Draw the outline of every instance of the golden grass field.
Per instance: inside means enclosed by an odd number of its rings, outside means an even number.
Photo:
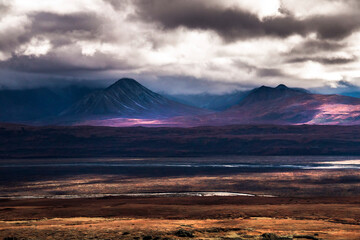
[[[43,199],[21,200],[2,200],[1,205],[0,237],[4,238],[9,237],[16,239],[191,239],[266,239],[261,236],[265,233],[271,233],[290,239],[301,236],[314,237],[313,239],[360,239],[360,200],[356,197],[324,198],[276,198],[254,197],[188,197],[156,198],[119,198],[113,197],[98,199]],[[180,229],[192,233],[194,237],[178,237],[176,232]]]

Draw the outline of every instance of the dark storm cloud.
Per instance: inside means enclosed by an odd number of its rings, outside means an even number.
[[[357,14],[343,14],[332,16],[316,16],[308,20],[307,23],[309,25],[309,29],[313,30],[317,33],[320,38],[325,39],[342,39],[350,35],[355,31],[359,29],[360,25],[360,16],[357,12]]]
[[[89,37],[96,36],[99,32],[102,22],[97,15],[88,13],[76,13],[63,15],[59,14],[44,12],[39,12],[31,16],[32,27],[31,32],[34,34],[48,33],[69,34],[75,34],[84,35]]]
[[[19,46],[31,40],[29,33],[20,33],[20,34],[14,30],[12,31],[8,31],[6,36],[1,36],[0,41],[0,51],[7,52],[12,52]]]
[[[355,57],[351,58],[335,57],[302,57],[298,58],[294,58],[287,61],[287,62],[292,63],[306,62],[309,61],[317,62],[328,65],[345,64],[349,63],[354,62],[357,60]]]
[[[327,80],[323,79],[326,70],[326,78],[337,79],[339,75],[346,77],[352,82],[360,81],[357,77],[358,71],[353,63],[359,59],[355,38],[345,38],[359,29],[360,23],[359,9],[360,0],[325,0],[310,2],[286,1],[280,6],[274,1],[265,6],[258,1],[216,0],[82,0],[49,1],[29,4],[25,1],[0,0],[0,70],[21,73],[11,78],[17,81],[27,75],[37,81],[42,74],[48,76],[80,77],[95,79],[118,78],[126,74],[149,82],[153,80],[151,88],[160,90],[175,89],[180,92],[209,91],[225,92],[235,88],[250,88],[260,85],[285,83],[294,86],[312,86],[326,84]],[[310,74],[313,80],[305,81],[308,77],[307,68],[313,64],[287,64],[287,62],[301,62],[312,61],[325,65],[324,72],[319,71]],[[275,13],[278,7],[279,15],[262,18],[262,16]],[[293,35],[300,35],[300,37],[285,39]],[[219,35],[224,41],[219,41],[215,34]],[[80,6],[80,2],[90,6]]]
[[[22,33],[22,29],[11,28],[6,31],[6,34],[2,34],[0,37],[0,51],[7,52],[14,50],[16,47],[28,41],[29,41],[29,37],[23,31]],[[3,2],[0,1],[0,20],[8,15],[10,11],[11,7]],[[17,25],[13,23],[15,26]]]
[[[88,70],[93,71],[100,71],[112,69],[121,69],[128,66],[127,63],[117,61],[111,56],[106,56],[100,53],[95,53],[94,56],[83,56],[79,47],[70,47],[71,53],[55,51],[57,47],[65,46],[69,46],[80,40],[94,40],[101,36],[100,32],[103,21],[103,19],[92,13],[82,13],[60,14],[45,12],[37,12],[29,15],[30,23],[28,27],[22,33],[15,32],[11,32],[5,37],[0,40],[0,50],[11,53],[12,57],[4,61],[0,62],[0,68],[9,69],[26,72],[45,73],[52,73],[82,71]],[[17,54],[14,52],[18,47],[31,41],[32,38],[48,39],[53,48],[46,55],[38,56],[28,56]],[[66,57],[72,54],[72,58]]]
[[[246,69],[247,73],[249,73],[249,74],[253,72],[259,77],[282,77],[287,75],[280,69],[276,68],[260,68],[254,65],[250,64],[246,62],[237,60],[238,61],[234,61],[234,65],[237,67],[244,69]]]
[[[357,89],[358,87],[358,86],[346,80],[341,80],[337,82],[338,87],[345,88],[353,89]]]
[[[22,31],[14,28],[12,31],[8,31],[6,36],[2,36],[0,40],[0,51],[9,52],[13,52],[17,47],[30,41],[34,37],[46,37],[55,47],[65,45],[80,39],[94,39],[100,35],[100,31],[103,20],[95,14],[89,13],[58,14],[45,12],[40,12],[36,13],[29,14],[29,25]]]
[[[96,51],[91,55],[83,55],[81,45],[77,45],[78,40],[88,40],[92,41],[101,39],[103,37],[102,26],[104,19],[93,13],[83,13],[59,14],[44,12],[38,12],[29,15],[31,25],[26,31],[16,37],[9,37],[13,41],[5,42],[0,39],[0,50],[6,50],[12,54],[10,58],[0,62],[0,68],[22,72],[51,74],[84,72],[89,71],[124,70],[129,70],[134,69],[133,65],[129,63],[128,59],[117,59],[115,54],[106,54]],[[35,37],[50,41],[52,48],[45,54],[36,56],[32,55],[23,55],[15,52],[16,48],[31,41]]]
[[[163,0],[154,0],[152,1],[140,0],[137,1],[139,9],[138,13],[142,18],[160,23],[165,29],[173,29],[179,27],[185,27],[191,29],[211,30],[217,32],[220,36],[229,41],[245,38],[250,38],[267,36],[286,37],[294,34],[298,34],[304,36],[313,32],[317,33],[318,37],[324,39],[342,39],[348,36],[360,27],[360,18],[359,14],[342,14],[330,16],[314,16],[304,19],[298,19],[292,15],[288,14],[281,16],[268,17],[262,20],[256,15],[244,10],[237,8],[225,8],[212,4],[208,1],[192,0],[177,1]]]
[[[72,73],[87,71],[92,71],[121,70],[125,69],[128,70],[135,68],[132,65],[125,61],[122,61],[101,53],[96,53],[92,56],[85,56],[81,54],[79,49],[73,49],[71,54],[66,57],[61,56],[61,54],[49,53],[49,54],[36,57],[32,56],[20,56],[14,55],[6,61],[0,62],[0,68],[13,70],[21,72],[38,73],[55,73]]]
[[[260,68],[258,69],[257,70],[257,76],[262,77],[278,77],[285,76],[285,75],[280,69],[274,68]]]
[[[260,37],[258,36],[269,35],[285,37],[297,33],[305,34],[305,29],[302,23],[297,21],[291,17],[275,18],[271,18],[267,19],[263,22],[254,14],[238,9],[225,9],[215,6],[207,5],[205,1],[196,0],[192,1],[187,0],[183,1],[177,1],[157,0],[149,2],[150,1],[138,1],[140,14],[143,18],[161,23],[164,28],[176,28],[181,26],[193,29],[213,30],[218,33],[227,40],[233,40],[239,38]]]
[[[337,42],[338,41],[320,40],[306,40],[306,41],[293,48],[288,54],[311,54],[321,52],[335,51],[343,48],[346,47],[346,44]]]

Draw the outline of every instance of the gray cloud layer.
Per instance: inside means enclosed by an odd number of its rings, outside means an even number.
[[[43,0],[29,5],[25,0],[14,1],[0,0],[0,70],[22,73],[33,73],[69,77],[92,78],[96,76],[106,79],[127,76],[135,77],[160,90],[175,83],[179,91],[229,91],[236,88],[285,83],[291,86],[306,87],[334,86],[345,78],[350,84],[357,85],[360,73],[356,66],[359,62],[360,48],[358,44],[360,37],[360,3],[355,0],[320,0],[316,3],[309,0],[298,2],[291,0],[270,0],[265,3],[260,1],[230,0],[219,1],[211,0],[107,0],[100,1],[85,0],[63,0],[61,5]],[[11,77],[13,81],[21,81],[16,77]]]
[[[186,0],[180,1],[158,0],[149,1],[145,0],[139,0],[139,14],[145,19],[159,22],[163,27],[173,29],[181,26],[194,29],[212,30],[216,32],[227,40],[234,40],[244,38],[248,38],[265,36],[286,37],[294,34],[305,35],[314,32],[322,39],[341,39],[348,36],[360,27],[360,17],[358,13],[350,14],[342,14],[331,16],[314,16],[303,19],[298,19],[289,13],[283,16],[268,17],[262,20],[256,15],[242,9],[230,8],[222,8],[218,6],[209,4],[209,2],[200,0]]]
[[[298,58],[294,58],[289,60],[288,62],[291,63],[295,63],[311,61],[320,63],[325,64],[345,64],[349,63],[354,62],[358,59],[354,58],[350,58],[336,57],[325,58],[327,57],[302,57]]]
[[[99,30],[101,28],[102,22],[96,14],[92,13],[84,13],[62,14],[58,14],[46,12],[37,12],[39,13],[31,14],[30,18],[32,25],[30,31],[31,34],[41,34],[43,33],[50,34],[54,33],[59,34],[65,34],[70,37],[83,38],[93,38],[100,33]]]

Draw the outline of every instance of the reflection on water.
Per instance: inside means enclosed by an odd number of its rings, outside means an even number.
[[[0,199],[37,199],[41,198],[58,199],[66,199],[87,198],[92,198],[115,197],[184,197],[188,196],[205,197],[212,197],[216,196],[227,197],[237,197],[235,196],[252,197],[258,196],[265,197],[277,197],[272,195],[259,195],[243,193],[229,192],[163,192],[159,193],[139,193],[117,194],[88,194],[66,195],[44,195],[28,196],[24,195],[8,197],[0,196]]]
[[[52,162],[37,164],[39,163],[19,164],[0,164],[0,168],[22,168],[57,167],[110,167],[133,168],[201,168],[243,168],[241,169],[250,168],[256,168],[263,169],[270,168],[280,169],[278,168],[287,169],[306,169],[310,170],[321,169],[360,169],[360,160],[350,160],[352,161],[344,160],[346,161],[324,162],[315,163],[297,164],[260,164],[238,163],[206,163],[202,162],[172,163],[134,163],[100,162],[85,162],[63,163],[50,163]]]
[[[0,185],[5,185],[9,183],[13,183],[31,181],[44,181],[76,176],[91,175],[105,176],[106,175],[113,175],[133,177],[178,177],[230,175],[244,173],[255,173],[276,172],[318,170],[336,170],[347,169],[356,171],[360,169],[360,162],[359,157],[314,156],[283,156],[279,157],[273,156],[236,156],[238,157],[190,158],[141,158],[131,159],[127,158],[111,159],[34,159],[0,160]]]

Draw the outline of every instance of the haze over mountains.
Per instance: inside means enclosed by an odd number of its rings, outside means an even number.
[[[46,119],[50,117],[57,117],[58,115],[72,104],[91,92],[95,91],[98,89],[89,87],[75,85],[62,88],[41,88],[17,90],[8,90],[6,89],[0,90],[0,121],[7,122],[18,122],[37,121],[42,119]]]
[[[78,125],[127,126],[139,125],[146,126],[179,126],[183,127],[209,125],[258,124],[282,124],[286,125],[303,124],[323,124],[352,125],[360,123],[360,98],[338,95],[329,95],[313,94],[303,89],[289,88],[282,84],[274,88],[263,86],[247,92],[237,92],[221,95],[211,95],[211,94],[171,96],[166,97],[151,91],[132,79],[124,78],[104,89],[94,89],[83,87],[71,87],[59,90],[40,89],[26,90],[1,90],[0,95],[1,108],[0,121],[35,124]]]
[[[236,90],[236,91],[230,93],[220,94],[211,94],[207,93],[197,94],[183,94],[169,95],[165,94],[166,97],[175,101],[181,102],[181,103],[201,108],[203,108],[215,111],[222,111],[227,109],[237,104],[244,98],[245,98],[249,91],[240,91]]]

